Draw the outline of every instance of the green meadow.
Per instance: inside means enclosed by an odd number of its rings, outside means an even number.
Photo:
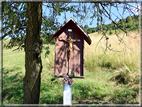
[[[119,43],[116,36],[112,34],[113,35],[107,35],[109,38],[109,46],[114,50],[120,51],[121,52],[108,51],[110,50],[105,51],[106,42],[104,37],[97,46],[97,43],[102,35],[98,33],[93,33],[89,35],[92,40],[92,45],[85,44],[85,78],[83,79],[74,78],[74,83],[72,87],[72,104],[139,104],[140,97],[139,94],[139,67],[140,63],[139,40],[139,34],[135,31],[133,32],[129,32],[133,38],[127,37],[123,37],[124,43]],[[22,104],[23,102],[24,91],[23,88],[23,80],[25,73],[25,54],[24,50],[20,50],[12,51],[16,48],[10,49],[3,48],[3,67],[2,78],[3,76],[2,85],[2,98],[3,104]],[[63,104],[63,78],[54,78],[54,65],[55,45],[53,44],[45,45],[45,47],[50,46],[50,54],[46,58],[44,48],[42,54],[42,59],[43,69],[41,75],[41,80],[40,99],[39,104]],[[121,37],[125,34],[121,33],[119,34]]]

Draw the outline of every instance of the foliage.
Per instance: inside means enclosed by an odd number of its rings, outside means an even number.
[[[129,8],[133,8],[138,9],[132,5],[128,3],[122,4],[124,3],[118,2],[120,3],[105,2],[107,3],[103,2],[98,3],[94,2],[87,3],[81,2],[77,3],[63,2],[48,2],[41,5],[46,8],[44,12],[43,10],[42,16],[41,35],[44,44],[48,44],[48,40],[51,35],[63,24],[58,21],[58,16],[59,18],[63,12],[65,14],[64,19],[65,22],[66,20],[66,12],[70,12],[73,13],[74,18],[77,18],[79,25],[82,25],[82,23],[86,23],[85,19],[90,18],[91,20],[90,24],[93,24],[95,18],[97,18],[97,27],[95,28],[89,28],[88,25],[82,26],[83,30],[89,34],[90,33],[102,31],[110,29],[110,33],[109,31],[110,36],[113,32],[111,30],[121,29],[120,30],[126,33],[128,29],[128,31],[137,29],[138,21],[138,17],[135,13],[133,17],[128,16],[125,20],[122,16],[127,10]],[[7,38],[5,37],[10,38],[10,39],[9,43],[5,43],[3,47],[11,48],[18,45],[17,49],[21,49],[25,47],[25,40],[26,32],[27,20],[26,16],[27,12],[27,3],[15,2],[3,2],[2,5],[2,16],[3,26],[2,31],[3,35],[1,39]],[[122,18],[118,17],[116,19],[112,19],[111,8],[116,8],[117,10],[121,17]],[[104,18],[108,18],[111,22],[111,24],[105,25],[102,21],[106,19]],[[124,10],[122,15],[119,12],[119,11],[120,6]],[[47,54],[49,54],[49,48],[45,48],[47,49]],[[117,19],[121,20],[118,22],[114,21]],[[48,10],[48,15],[46,14],[46,10]],[[131,13],[133,11],[129,10],[130,14]],[[53,39],[52,43],[56,42]]]
[[[5,2],[2,2],[2,23],[3,21],[2,33],[3,35],[2,40],[3,38],[8,36],[10,39],[11,37],[11,39],[8,44],[4,44],[4,47],[11,48],[15,46],[19,46],[18,49],[21,49],[19,48],[24,47],[24,43],[23,45],[25,39],[26,27],[27,22],[26,17],[27,6],[26,3],[22,3],[8,2],[9,3]]]
[[[139,25],[139,16],[137,15],[133,16],[128,16],[128,17],[124,19],[120,19],[117,23],[120,27],[126,30],[130,31],[134,31],[138,29]],[[86,27],[88,25],[85,25],[84,28],[87,33],[88,34],[100,31],[100,25],[99,25],[96,27],[92,28]],[[108,25],[103,24],[102,26],[102,30],[106,30],[107,28],[111,26],[111,30],[118,30],[120,28],[117,28],[115,29],[115,24],[111,23],[113,24],[106,24]],[[107,34],[111,35],[113,33],[111,31]]]
[[[2,30],[3,36],[0,38],[3,39],[9,38],[11,40],[7,43],[6,41],[3,46],[7,48],[12,48],[16,46],[18,46],[17,49],[21,49],[25,47],[26,28],[27,26],[27,3],[17,2],[3,2],[2,5],[2,18],[3,26]],[[44,45],[49,43],[48,40],[49,38],[53,33],[55,31],[61,26],[61,24],[58,20],[58,17],[56,16],[61,16],[61,12],[62,13],[65,11],[73,11],[73,6],[68,6],[68,3],[60,2],[55,3],[53,2],[49,2],[47,3],[42,4],[48,8],[49,12],[49,15],[42,13],[42,18],[41,33],[41,37],[43,40]],[[45,56],[47,56],[48,53],[49,55],[49,48],[45,48],[46,50],[47,51]],[[56,41],[52,41],[53,44]]]

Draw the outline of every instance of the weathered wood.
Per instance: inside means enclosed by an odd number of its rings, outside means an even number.
[[[50,37],[50,42],[55,36],[55,69],[54,73],[55,77],[60,77],[65,76],[67,75],[69,70],[68,68],[70,68],[72,73],[75,75],[70,77],[75,78],[79,78],[79,77],[83,78],[84,76],[84,41],[85,39],[88,44],[91,44],[91,40],[87,34],[78,26],[72,18],[71,18],[59,29]],[[59,41],[62,40],[66,40],[70,37],[68,29],[71,29],[72,31],[71,39],[76,40],[81,40],[78,42],[73,42],[72,45],[72,51],[70,51],[68,50],[69,46],[69,43],[64,41]]]
[[[69,61],[69,54],[68,47],[69,49],[69,44],[63,41],[59,41],[59,38],[63,38],[65,39],[69,38],[68,31],[69,28],[70,30],[70,25],[66,25],[66,28],[62,30],[64,30],[60,35],[56,37],[56,46],[55,51],[56,49],[55,58],[55,75],[63,75],[63,76],[67,75],[69,66],[70,66],[72,73],[73,71],[76,75],[77,76],[83,76],[81,72],[85,72],[83,71],[83,67],[82,63],[83,64],[82,60],[83,56],[82,56],[83,54],[81,52],[83,44],[84,46],[83,42],[84,44],[83,36],[77,36],[80,35],[79,33],[75,31],[76,30],[72,28],[72,39],[80,39],[80,43],[77,42],[73,43],[73,48],[70,60],[70,64]]]
[[[70,76],[70,78],[82,78],[83,80],[84,76]],[[54,77],[63,78],[65,77],[61,75],[59,75],[61,76],[54,75]]]

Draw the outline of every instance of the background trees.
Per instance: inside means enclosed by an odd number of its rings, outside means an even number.
[[[135,16],[128,16],[127,18],[123,19],[121,19],[117,22],[116,22],[119,26],[120,27],[126,30],[127,31],[132,31],[137,29],[138,31],[139,21],[139,16],[137,15]],[[85,25],[84,28],[87,33],[88,34],[96,32],[101,31],[99,28],[101,27],[99,24],[98,26],[93,28],[89,28],[88,25]],[[115,24],[113,23],[111,24],[106,24],[108,25],[103,24],[102,27],[102,30],[106,30],[108,28],[111,26],[111,30],[115,30],[116,29],[117,30],[121,28],[115,28]]]

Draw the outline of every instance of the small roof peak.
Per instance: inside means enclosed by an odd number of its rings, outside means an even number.
[[[62,30],[64,26],[65,27],[71,20],[73,22],[75,26],[77,26],[78,29],[82,32],[85,37],[86,42],[90,45],[91,44],[91,40],[89,36],[85,33],[87,32],[84,32],[84,31],[75,21],[71,16],[58,30],[54,32],[52,36],[50,36],[49,41],[49,42],[54,38],[57,33],[61,31],[61,28]]]
[[[71,17],[65,22],[67,23],[71,20],[75,23],[76,23],[74,19]]]

